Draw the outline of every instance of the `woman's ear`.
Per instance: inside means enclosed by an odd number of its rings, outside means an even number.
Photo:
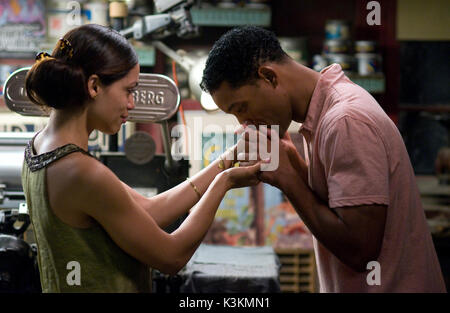
[[[267,65],[262,65],[264,66],[260,66],[258,70],[258,76],[266,82],[270,84],[274,87],[276,87],[278,84],[277,74],[276,73],[272,67]]]
[[[95,74],[94,74],[89,77],[87,84],[89,94],[92,99],[95,99],[99,92],[100,88],[100,81],[99,77]]]

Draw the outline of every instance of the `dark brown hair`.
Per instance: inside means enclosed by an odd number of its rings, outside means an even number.
[[[74,109],[81,108],[86,101],[90,99],[87,87],[87,79],[94,74],[98,75],[102,84],[107,86],[124,77],[138,62],[137,55],[128,41],[115,30],[95,24],[88,24],[76,28],[68,32],[63,38],[67,40],[73,48],[73,52],[71,56],[66,49],[60,50],[61,41],[59,41],[50,58],[35,63],[28,73],[26,79],[26,89],[29,99],[39,105],[45,105],[57,109]]]

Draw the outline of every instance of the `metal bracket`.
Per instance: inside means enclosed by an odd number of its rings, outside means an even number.
[[[4,184],[0,184],[0,203],[2,203],[4,198],[4,190],[6,187],[6,185]]]

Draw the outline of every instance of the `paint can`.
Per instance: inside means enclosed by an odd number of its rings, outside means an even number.
[[[63,1],[49,0],[47,4],[47,42],[54,44],[69,31],[74,28],[82,25],[82,17],[81,6],[79,2],[75,1]]]
[[[83,5],[83,18],[85,24],[92,23],[101,25],[108,26],[108,15],[109,7],[107,1],[91,1]]]
[[[306,66],[308,63],[308,58],[307,39],[304,37],[280,37],[279,39],[280,45],[285,52],[295,61]]]
[[[377,43],[374,41],[360,40],[362,41],[355,41],[355,52],[358,53],[375,53],[377,48]]]
[[[325,40],[323,48],[323,53],[327,54],[332,53],[340,54],[344,53],[348,53],[350,49],[350,41],[346,40],[328,39],[330,40]]]
[[[380,54],[370,53],[357,53],[359,54],[355,54],[355,56],[357,63],[358,74],[362,76],[367,76],[376,74],[380,72],[381,72],[381,68],[382,58]]]
[[[354,71],[354,66],[355,60],[353,56],[352,55],[342,54],[327,54],[326,57],[329,66],[330,64],[336,63],[340,65],[343,71],[347,72],[345,73],[350,73]]]
[[[326,22],[325,31],[325,39],[331,39],[346,40],[350,39],[350,24],[348,21],[344,20],[329,20]]]
[[[315,71],[319,72],[323,69],[328,65],[326,58],[324,56],[317,54],[318,55],[314,55],[312,61],[312,67]]]

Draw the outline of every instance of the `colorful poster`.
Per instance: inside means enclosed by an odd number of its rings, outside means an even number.
[[[39,49],[39,45],[45,37],[46,32],[45,11],[44,1],[40,0],[0,0],[0,57],[27,57],[36,53]]]
[[[292,248],[313,249],[312,235],[297,213],[292,205],[280,190],[272,186],[265,184],[264,188],[265,198],[265,229],[264,231],[266,240],[265,244],[277,248]]]
[[[219,207],[213,224],[205,239],[204,243],[232,245],[235,246],[252,245],[256,245],[255,236],[255,228],[253,227],[254,217],[253,209],[249,205],[249,188],[232,189],[227,192]],[[202,168],[206,167],[223,153],[227,147],[230,147],[237,142],[237,137],[233,134],[229,134],[218,132],[213,133],[202,133]]]
[[[263,232],[264,244],[277,248],[295,248],[312,249],[312,237],[309,231],[298,215],[293,207],[280,190],[267,184],[263,184],[264,200],[264,208],[254,208],[251,204],[251,188],[234,189],[227,192],[218,209],[214,222],[205,238],[203,243],[239,246],[252,246],[257,245],[257,233]],[[237,141],[237,137],[232,134],[217,133],[209,134],[202,133],[202,168],[206,167],[220,156],[226,148],[231,146]],[[255,209],[262,210],[264,217],[263,229],[257,229]]]

